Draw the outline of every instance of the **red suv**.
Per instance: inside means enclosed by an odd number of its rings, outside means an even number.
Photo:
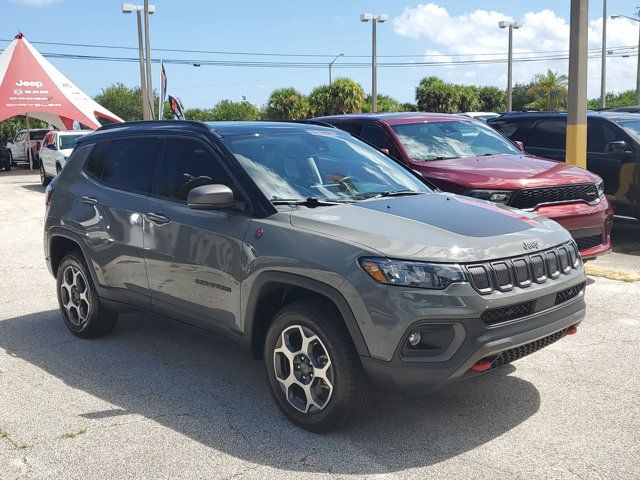
[[[593,258],[611,250],[610,231],[614,213],[604,194],[603,181],[599,176],[580,168],[533,156],[522,151],[521,146],[512,142],[482,122],[464,116],[426,113],[390,113],[386,114],[359,114],[321,117],[313,120],[331,124],[363,139],[416,171],[443,190],[499,203],[523,210],[533,211],[556,221],[569,230],[576,241],[584,259]]]

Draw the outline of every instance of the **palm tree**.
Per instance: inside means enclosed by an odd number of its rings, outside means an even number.
[[[535,75],[533,83],[528,92],[536,98],[533,102],[526,106],[529,108],[538,109],[548,111],[557,110],[560,108],[566,108],[568,93],[567,85],[568,79],[567,75],[561,75],[557,72],[554,72],[549,69],[546,74],[539,74]]]

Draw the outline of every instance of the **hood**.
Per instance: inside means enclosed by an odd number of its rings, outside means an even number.
[[[426,162],[417,165],[417,169],[427,177],[457,184],[466,188],[518,190],[518,189],[573,184],[595,183],[600,180],[598,176],[581,168],[550,160],[523,154],[521,155],[495,155],[479,157],[468,157]]]
[[[473,262],[508,257],[532,252],[524,247],[524,241],[530,249],[532,241],[541,250],[561,243],[570,239],[568,232],[554,222],[533,213],[522,212],[488,202],[455,195],[439,193],[431,193],[422,195],[377,199],[317,208],[293,207],[289,219],[293,226],[360,244],[391,258],[443,262]]]

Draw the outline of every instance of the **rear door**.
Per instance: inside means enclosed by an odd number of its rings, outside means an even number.
[[[96,143],[84,168],[88,179],[75,194],[79,199],[85,213],[77,225],[91,250],[98,281],[109,292],[112,299],[146,307],[150,307],[149,292],[144,255],[144,214],[151,186],[153,173],[162,139],[152,136],[119,138]]]
[[[46,134],[43,140],[39,155],[45,171],[49,175],[55,175],[56,172],[55,167],[54,149],[53,151],[49,146],[56,143],[56,133],[52,131]]]
[[[205,141],[197,137],[167,136],[155,177],[151,196],[146,206],[144,238],[147,269],[153,310],[204,328],[227,334],[239,331],[240,286],[242,277],[243,240],[251,218],[248,213],[235,210],[196,210],[189,208],[186,201],[188,192],[195,187],[210,184],[224,184],[240,192],[217,152]]]
[[[19,132],[15,137],[12,143],[11,147],[12,157],[14,161],[22,161],[26,160],[26,153],[25,146],[26,136],[26,132]]]
[[[377,148],[386,150],[389,154],[391,156],[398,160],[401,160],[401,156],[398,151],[394,142],[382,126],[376,123],[364,123],[359,136],[364,140]]]

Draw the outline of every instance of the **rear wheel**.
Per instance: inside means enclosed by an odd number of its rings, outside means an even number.
[[[270,390],[278,406],[287,419],[301,428],[318,433],[325,433],[339,428],[362,409],[368,392],[368,381],[344,323],[336,310],[320,302],[304,300],[288,305],[279,311],[269,329],[265,341],[265,361]]]
[[[84,260],[78,252],[72,252],[63,258],[58,268],[57,275],[57,291],[60,310],[67,326],[74,335],[83,338],[90,338],[104,335],[113,330],[118,317],[116,313],[106,309],[100,302],[87,267]]]
[[[46,186],[50,183],[51,179],[47,175],[44,169],[44,165],[41,163],[39,171],[40,171],[40,177],[41,185]]]

